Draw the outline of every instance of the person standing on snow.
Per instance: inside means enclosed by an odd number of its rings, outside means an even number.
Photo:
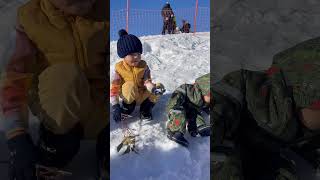
[[[161,14],[163,18],[163,24],[162,33],[163,35],[167,32],[166,31],[170,34],[174,33],[174,14],[172,9],[169,3],[170,2],[166,2],[166,3],[162,9]]]
[[[228,149],[218,147],[226,147],[224,141],[231,141],[235,145],[227,151],[220,151],[228,156],[225,161],[221,163],[215,163],[216,169],[212,175],[213,179],[225,180],[232,179],[263,179],[274,180],[279,179],[294,180],[298,179],[296,164],[293,159],[286,155],[286,152],[291,151],[313,166],[315,170],[319,168],[319,154],[318,150],[320,146],[319,140],[320,122],[320,68],[319,64],[320,56],[320,38],[315,38],[301,43],[293,47],[279,53],[274,56],[272,66],[266,71],[260,72],[245,70],[240,70],[227,74],[219,82],[212,84],[212,94],[214,101],[212,110],[213,130],[214,135],[211,141],[211,153],[216,152],[217,149]]]
[[[97,0],[31,0],[18,9],[18,23],[16,31],[16,47],[4,74],[1,90],[1,107],[4,117],[3,122],[10,154],[9,175],[10,180],[36,180],[36,164],[59,168],[65,167],[78,152],[80,145],[80,140],[84,138],[97,139],[97,150],[100,168],[100,172],[109,171],[101,168],[107,164],[107,136],[109,132],[106,105],[106,94],[107,88],[105,84],[107,78],[106,61],[108,46],[108,24],[106,15],[107,1]],[[28,130],[28,107],[40,121],[39,142],[35,144],[30,137]]]
[[[186,132],[186,126],[191,136],[195,137],[199,134],[201,136],[210,136],[211,128],[209,125],[207,125],[204,119],[201,115],[201,111],[205,110],[209,114],[210,102],[210,74],[206,74],[196,79],[195,84],[184,84],[178,87],[173,93],[167,105],[168,119],[166,124],[167,130],[167,137],[172,140],[184,146],[188,147],[189,143],[184,137],[184,135]]]
[[[152,83],[150,70],[148,66],[145,61],[141,59],[141,55],[143,51],[141,41],[135,35],[129,34],[122,28],[119,32],[120,37],[117,43],[117,50],[118,56],[122,59],[115,66],[115,73],[113,78],[111,81],[110,99],[112,106],[113,118],[115,122],[120,122],[122,119],[122,114],[130,115],[134,110],[136,105],[140,105],[140,118],[152,120],[152,109],[158,99],[160,94],[164,93],[164,88],[162,84],[155,85],[157,84]],[[121,107],[119,99],[121,96],[122,100],[122,107]]]

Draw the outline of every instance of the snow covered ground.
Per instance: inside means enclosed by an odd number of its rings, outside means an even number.
[[[210,33],[197,33],[195,36],[191,34],[187,34],[148,36],[140,38],[142,42],[144,51],[142,58],[146,61],[150,68],[153,81],[163,83],[167,90],[160,100],[155,106],[153,112],[154,120],[146,122],[138,120],[139,109],[137,106],[133,115],[134,117],[128,120],[128,124],[129,128],[134,129],[133,134],[140,134],[137,138],[137,148],[140,154],[131,153],[124,155],[120,155],[116,150],[116,146],[122,141],[122,135],[121,126],[117,124],[111,119],[110,127],[110,146],[111,180],[118,180],[134,179],[145,180],[172,180],[176,179],[183,180],[210,180],[210,150],[209,137],[204,138],[200,137],[193,138],[187,134],[186,138],[190,141],[190,146],[188,149],[177,144],[169,140],[166,136],[165,126],[166,118],[165,107],[167,102],[175,88],[184,83],[193,83],[196,78],[210,71],[210,62],[209,58],[210,44]],[[114,73],[114,64],[119,61],[116,51],[116,41],[110,43],[111,55],[110,63],[111,77]],[[208,115],[206,117],[208,122]]]
[[[270,0],[266,1],[260,0],[215,0],[211,5],[211,10],[213,17],[211,20],[212,45],[211,58],[212,67],[211,71],[219,77],[229,72],[242,67],[254,70],[259,70],[267,68],[271,64],[273,55],[278,52],[294,45],[302,41],[319,36],[320,20],[320,1],[316,0]]]

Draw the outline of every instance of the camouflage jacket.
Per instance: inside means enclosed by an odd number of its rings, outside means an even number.
[[[232,139],[238,135],[240,127],[251,126],[249,127],[256,125],[270,135],[284,141],[289,142],[295,138],[297,131],[297,121],[294,112],[292,99],[290,95],[287,91],[285,85],[280,82],[274,82],[268,78],[267,74],[262,72],[257,72],[245,70],[240,70],[228,74],[223,79],[212,86],[213,104],[212,117],[214,130],[213,131],[215,143],[221,143],[223,138]]]
[[[201,76],[196,79],[194,84],[184,84],[178,87],[172,94],[167,106],[167,111],[168,113],[170,109],[181,110],[190,110],[192,109],[198,111],[198,112],[202,110],[209,110],[209,105],[203,101],[203,96],[211,94],[210,93],[210,73]]]
[[[319,109],[320,101],[320,78],[319,60],[320,58],[320,38],[316,38],[301,43],[277,54],[274,57],[272,66],[266,72],[257,72],[246,70],[241,70],[229,73],[211,87],[213,99],[212,117],[213,131],[212,146],[221,144],[225,138],[233,140],[237,139],[240,131],[247,133],[248,137],[255,139],[258,133],[263,132],[274,140],[284,144],[297,144],[298,140],[307,137],[312,137],[319,132],[307,130],[301,123],[299,119],[298,110],[305,107],[310,107]],[[307,138],[309,143],[314,141],[314,138]],[[260,142],[267,144],[266,140]]]
[[[173,92],[171,97],[167,105],[167,111],[168,113],[170,109],[181,110],[195,110],[199,112],[200,111],[204,108],[206,107],[206,106],[203,100],[201,90],[197,86],[190,84],[184,84],[180,86]]]

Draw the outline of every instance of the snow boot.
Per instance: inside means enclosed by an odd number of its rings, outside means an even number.
[[[109,134],[109,126],[107,126],[100,132],[97,138],[96,145],[96,153],[98,172],[97,171],[99,179],[100,180],[107,180],[109,176],[109,158],[110,154],[108,150],[110,149],[108,148],[109,142],[108,138]]]
[[[181,145],[185,147],[188,147],[189,143],[184,137],[183,133],[179,132],[176,132],[174,133],[170,131],[168,131],[167,137],[171,140],[176,142]]]
[[[151,120],[153,119],[152,114],[152,109],[154,105],[154,103],[149,100],[149,98],[145,99],[147,100],[144,100],[140,106],[140,119],[141,119],[145,120],[143,119]]]
[[[73,158],[78,152],[80,147],[80,141],[83,137],[83,130],[82,126],[78,123],[75,127],[68,132],[64,134],[55,134],[50,131],[41,124],[40,128],[39,145],[39,151],[40,164],[46,166],[51,167],[62,168],[66,166]]]
[[[187,125],[187,129],[189,133],[192,137],[196,137],[198,133],[197,131],[196,122],[194,120],[190,120],[192,121],[189,121]]]
[[[187,127],[187,129],[189,133],[192,137],[196,137],[198,133],[197,131],[197,127],[196,120],[197,114],[194,110],[190,109],[189,111],[189,108],[186,112],[186,116],[188,120]]]
[[[210,136],[211,134],[211,127],[207,125],[203,125],[199,127],[198,128],[198,132],[200,135],[201,136]]]
[[[136,103],[134,100],[131,104],[127,104],[124,102],[122,102],[123,107],[122,108],[121,113],[129,115],[134,111],[136,104]]]
[[[10,154],[9,156],[8,169],[8,175],[10,180],[19,179],[21,179],[17,178],[22,176],[26,179],[36,179],[35,168],[37,161],[38,157],[37,148],[34,144],[30,135],[26,133],[23,133],[12,138],[8,139],[7,143]]]

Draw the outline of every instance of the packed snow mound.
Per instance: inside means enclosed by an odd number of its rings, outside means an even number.
[[[150,68],[153,81],[163,83],[167,91],[160,99],[155,106],[153,110],[154,121],[140,121],[138,117],[139,115],[139,107],[136,108],[132,118],[127,119],[129,128],[133,130],[132,132],[139,135],[137,138],[137,147],[139,154],[131,153],[123,155],[119,154],[116,150],[116,146],[122,141],[123,136],[121,126],[113,121],[111,113],[110,132],[110,146],[111,180],[118,180],[134,179],[145,180],[210,180],[210,137],[192,137],[186,134],[186,138],[190,144],[188,149],[177,144],[166,137],[166,133],[165,124],[167,119],[165,110],[167,102],[175,88],[184,83],[193,83],[196,78],[202,75],[210,72],[210,33],[198,33],[194,35],[190,34],[160,35],[140,37],[144,48],[142,58],[146,61]],[[110,43],[110,49],[111,57],[110,62],[111,78],[114,73],[114,66],[119,60],[116,49],[116,40]],[[204,115],[207,121],[209,121],[209,117]]]
[[[154,81],[163,83],[169,92],[175,89],[179,85],[186,83],[193,83],[194,79],[210,71],[210,33],[197,33],[196,35],[190,34],[161,35],[140,37],[143,47],[142,59],[146,61],[151,70],[151,75]],[[110,75],[113,76],[115,64],[120,61],[116,50],[116,41],[112,41],[110,44]]]
[[[211,19],[211,25],[213,36],[213,50],[211,54],[212,58],[213,67],[211,71],[217,74],[221,77],[228,72],[241,68],[245,68],[253,70],[260,70],[268,68],[272,61],[272,57],[277,53],[305,40],[319,36],[320,20],[319,22],[320,12],[320,1],[314,0],[271,0],[267,1],[247,0],[219,0],[210,6],[215,15]]]

